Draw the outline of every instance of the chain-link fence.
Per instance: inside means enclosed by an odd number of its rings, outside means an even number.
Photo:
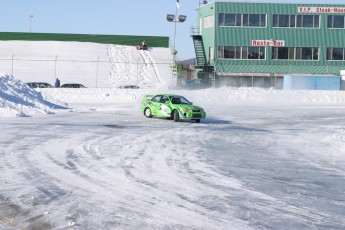
[[[119,84],[141,84],[152,81],[171,83],[172,75],[171,61],[169,57],[156,61],[152,59],[148,62],[142,58],[135,58],[131,61],[115,61],[107,57],[97,57],[86,60],[79,60],[67,58],[62,56],[36,57],[32,57],[16,56],[14,53],[12,56],[0,57],[0,72],[5,73],[10,73],[16,78],[24,82],[45,82],[53,84],[56,78],[60,78],[61,84],[68,83],[78,83],[83,84],[88,87],[112,87]]]

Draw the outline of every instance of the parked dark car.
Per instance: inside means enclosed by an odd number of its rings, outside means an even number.
[[[122,85],[124,86],[120,86],[119,88],[124,89],[139,89],[139,86],[135,85]]]
[[[77,83],[68,83],[61,85],[60,88],[88,88],[83,85],[78,83]]]
[[[210,87],[210,86],[206,84],[203,80],[199,79],[194,79],[187,81],[185,85],[184,84],[184,88],[191,89],[202,89]]]
[[[31,88],[54,88],[53,86],[48,83],[44,82],[29,82],[25,84]]]

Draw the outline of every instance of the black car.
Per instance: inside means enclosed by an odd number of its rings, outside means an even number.
[[[48,83],[44,82],[29,82],[25,84],[31,88],[54,88],[53,86]]]
[[[200,79],[195,79],[187,81],[185,85],[184,84],[184,88],[189,89],[204,89],[210,87],[209,85],[205,83],[206,82]]]
[[[140,88],[136,85],[122,85],[124,86],[120,86],[119,88],[124,89],[138,89]]]
[[[68,83],[61,85],[60,88],[88,88],[83,85],[78,83],[77,83]]]

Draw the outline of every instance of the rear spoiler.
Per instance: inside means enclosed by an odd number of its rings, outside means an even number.
[[[145,104],[145,106],[148,102],[154,95],[144,95],[142,100],[142,104]]]
[[[151,99],[154,95],[144,95],[144,98],[147,99]]]

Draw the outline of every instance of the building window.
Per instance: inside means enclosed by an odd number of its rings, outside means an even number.
[[[214,26],[214,15],[209,15],[211,16],[206,16],[204,19],[204,29],[209,28],[215,27]]]
[[[341,61],[345,60],[344,57],[345,57],[344,54],[344,48],[327,48],[327,55],[326,60],[337,61]]]
[[[272,47],[272,59],[275,60],[307,60],[318,61],[319,59],[319,48],[315,47]]]
[[[344,29],[345,27],[345,25],[344,20],[345,16],[337,15],[329,15],[328,18],[327,28],[338,29]]]
[[[294,60],[295,58],[295,49],[292,47],[273,47],[272,50],[272,59],[285,60]]]
[[[274,14],[273,17],[273,27],[291,27],[295,28],[296,27],[295,22],[295,15],[286,15]]]
[[[241,48],[242,47],[230,46],[225,46],[224,49],[224,53],[223,58],[230,59],[241,59],[241,54],[240,56]]]
[[[218,57],[224,59],[235,59],[239,60],[250,59],[256,59],[263,60],[266,58],[265,55],[265,47],[253,46],[219,46],[218,49]]]
[[[319,28],[319,24],[320,24],[319,20],[319,15],[292,15],[278,14],[274,14],[273,17],[273,27],[293,28]]]
[[[297,15],[297,20],[296,27],[305,28],[319,28],[319,15]]]
[[[266,14],[245,14],[225,13],[220,13],[219,16],[219,23],[218,21],[219,26],[236,27],[266,27]]]

